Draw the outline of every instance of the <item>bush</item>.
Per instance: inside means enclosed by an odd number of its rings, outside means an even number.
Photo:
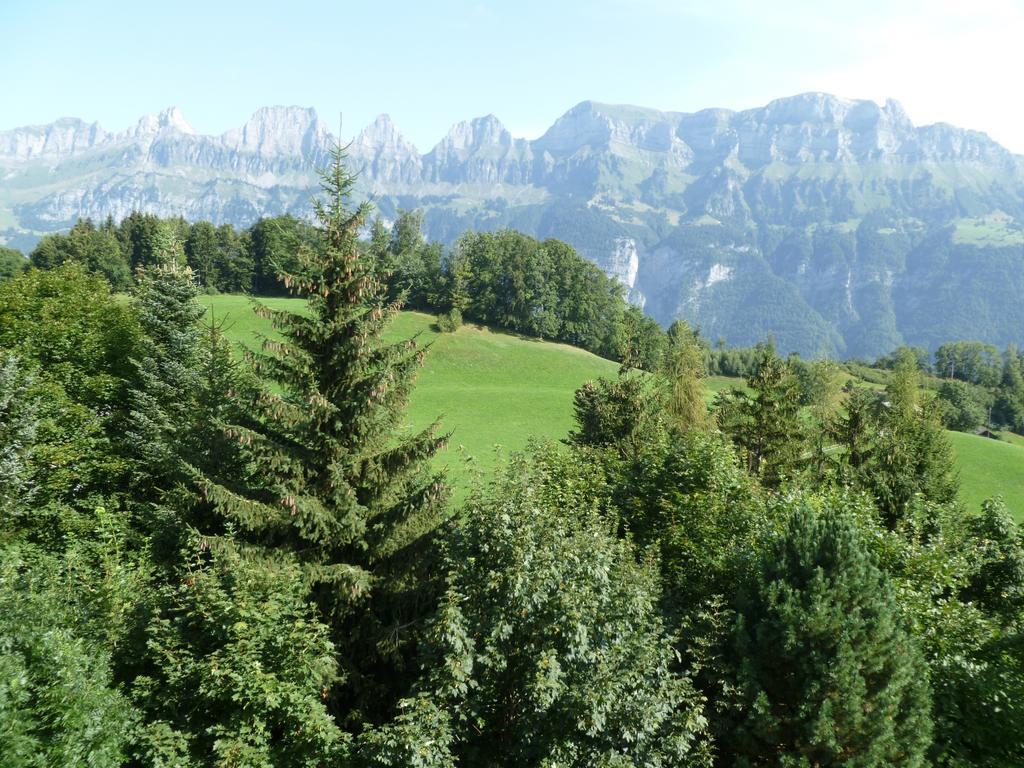
[[[457,309],[453,309],[437,316],[436,325],[439,332],[446,333],[453,333],[461,326],[463,321],[461,312]]]

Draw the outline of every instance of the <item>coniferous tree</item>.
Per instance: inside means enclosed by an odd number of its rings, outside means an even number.
[[[574,413],[576,428],[568,434],[567,442],[575,445],[614,449],[623,457],[635,455],[645,443],[661,432],[665,426],[659,394],[644,377],[622,367],[616,380],[602,378],[584,383],[574,394]]]
[[[750,391],[734,389],[716,399],[720,426],[741,451],[750,473],[760,478],[765,487],[777,488],[800,467],[803,449],[803,432],[800,422],[800,399],[799,382],[786,362],[778,357],[771,343],[761,347],[755,372],[746,379]]]
[[[920,386],[920,373],[917,359],[909,352],[899,355],[883,397],[858,391],[848,400],[845,417],[836,418],[831,433],[844,450],[839,455],[838,475],[846,482],[866,490],[873,496],[888,527],[895,528],[908,514],[916,498],[941,504],[955,503],[958,485],[951,445],[943,430],[934,405],[926,400]]]
[[[130,405],[123,434],[127,454],[133,458],[133,487],[144,499],[156,500],[155,495],[185,481],[186,472],[182,464],[183,442],[188,440],[188,427],[196,421],[194,407],[199,386],[199,341],[202,333],[199,321],[205,312],[196,300],[198,292],[191,269],[171,261],[139,272],[134,300],[144,340],[140,348],[144,353],[135,363],[134,385],[129,395]]]
[[[722,734],[720,742],[728,764],[743,766],[922,766],[930,740],[929,690],[926,668],[919,649],[900,621],[892,586],[871,555],[851,514],[842,509],[841,502],[825,500],[826,509],[818,511],[810,503],[798,502],[782,534],[763,551],[753,581],[739,601],[735,637],[736,683],[740,698],[736,722]]]
[[[330,703],[345,724],[383,721],[412,675],[409,665],[414,642],[439,586],[430,563],[431,537],[441,518],[447,487],[427,462],[445,443],[433,426],[410,435],[403,426],[403,410],[424,354],[414,339],[388,344],[380,336],[400,305],[388,301],[386,266],[360,248],[359,237],[371,206],[349,207],[356,177],[346,168],[344,151],[339,147],[321,180],[327,200],[315,204],[318,243],[297,253],[301,271],[280,276],[293,294],[307,300],[308,315],[258,307],[282,335],[282,341],[266,339],[263,352],[251,358],[256,372],[279,388],[264,388],[250,405],[254,417],[230,429],[251,454],[256,467],[253,478],[211,478],[204,483],[204,493],[253,546],[290,550],[304,566],[316,601],[338,649],[344,679]]]
[[[667,345],[660,373],[664,381],[665,393],[664,402],[669,421],[681,431],[706,429],[711,421],[704,395],[704,383],[707,373],[703,355],[694,333],[684,321],[677,321],[669,328]]]

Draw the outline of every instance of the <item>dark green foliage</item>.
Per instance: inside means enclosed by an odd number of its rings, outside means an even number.
[[[735,647],[737,688],[741,703],[734,727],[721,738],[722,753],[733,757],[727,764],[778,766],[846,765],[851,766],[924,766],[931,730],[928,700],[928,678],[922,655],[901,621],[890,582],[867,549],[854,519],[833,500],[817,510],[811,502],[797,502],[781,535],[766,545],[753,580],[738,604]]]
[[[401,428],[402,412],[423,356],[414,339],[386,345],[380,335],[399,306],[387,300],[387,264],[362,252],[358,238],[370,207],[366,203],[352,210],[348,204],[355,180],[340,149],[323,177],[326,202],[315,206],[319,225],[316,247],[298,252],[299,273],[281,275],[283,283],[308,302],[309,315],[263,309],[283,336],[283,341],[266,340],[263,354],[251,358],[256,371],[278,387],[261,391],[251,404],[251,417],[228,430],[251,454],[255,466],[252,477],[214,475],[203,483],[204,494],[252,545],[295,554],[306,571],[316,601],[338,647],[344,680],[331,696],[331,708],[345,725],[385,721],[409,676],[408,661],[437,586],[429,552],[432,533],[442,515],[445,485],[426,463],[445,442],[432,427],[410,435]]]
[[[109,286],[102,278],[88,275],[80,264],[68,264],[51,271],[33,270],[0,285],[0,349],[12,351],[26,368],[36,372],[33,390],[39,404],[39,420],[33,465],[41,504],[45,499],[83,499],[91,492],[106,493],[123,471],[123,462],[112,448],[110,437],[119,411],[123,406],[139,329],[129,309],[111,295]]]
[[[0,247],[0,282],[15,277],[25,270],[29,268],[30,263],[19,250],[10,248]]]
[[[967,520],[968,535],[972,544],[971,575],[962,593],[963,599],[976,603],[1008,625],[1013,625],[1024,619],[1024,538],[1003,504],[997,500],[990,500],[984,504],[980,515]]]
[[[218,281],[215,286],[219,291],[238,293],[250,292],[254,286],[254,265],[248,244],[250,237],[248,232],[241,236],[229,225],[225,224],[216,229],[217,248],[213,265]]]
[[[619,333],[619,357],[625,366],[652,372],[660,369],[663,363],[667,344],[666,335],[653,319],[646,317],[638,307],[629,304],[624,313]]]
[[[493,233],[466,233],[444,263],[450,306],[461,310],[466,318],[534,336],[566,341],[607,357],[617,354],[623,307],[620,286],[562,242],[551,240],[541,242],[509,229]]]
[[[735,388],[717,397],[716,408],[720,427],[734,442],[746,463],[749,472],[759,478],[767,488],[777,488],[800,468],[803,461],[804,435],[799,416],[801,401],[799,381],[786,362],[778,357],[771,344],[761,347],[756,372],[746,380],[751,392]]]
[[[691,430],[684,434],[668,433],[661,441],[651,434],[638,452],[623,464],[616,477],[613,499],[624,526],[641,546],[656,545],[660,548],[666,613],[676,620],[715,595],[726,596],[734,593],[738,574],[737,559],[760,529],[762,516],[760,502],[751,482],[738,463],[732,447],[719,433]]]
[[[131,269],[115,232],[105,227],[97,229],[90,219],[81,219],[73,226],[68,235],[49,235],[43,238],[31,255],[32,266],[44,269],[53,269],[67,262],[74,262],[82,265],[91,272],[101,275],[106,278],[115,291],[125,290],[131,283]]]
[[[489,498],[472,505],[447,554],[448,588],[430,638],[436,659],[428,674],[432,693],[449,712],[455,735],[453,750],[464,765],[708,765],[701,701],[688,681],[672,672],[673,653],[657,611],[658,585],[656,564],[637,561],[637,554],[627,542],[613,536],[598,509],[593,476],[590,481],[554,450],[545,451],[531,461],[514,464]]]
[[[121,221],[117,230],[117,235],[132,271],[142,267],[156,266],[161,260],[158,254],[158,236],[157,232],[162,222],[154,215],[134,211]]]
[[[964,521],[961,510],[922,503],[898,534],[887,537],[889,549],[885,557],[901,582],[901,605],[917,630],[916,634],[930,668],[934,738],[930,751],[933,764],[945,766],[1000,766],[1020,764],[1024,758],[1024,651],[1021,645],[1019,604],[1021,585],[1019,535],[999,503],[988,502],[979,518]]]
[[[937,393],[938,403],[941,408],[943,425],[948,429],[971,433],[986,423],[988,410],[991,405],[991,398],[986,391],[962,381],[954,380],[946,380],[940,386]]]
[[[5,766],[36,767],[88,765],[102,768],[122,766],[134,723],[126,701],[113,687],[108,648],[84,632],[69,607],[67,584],[58,577],[59,561],[30,547],[0,546],[0,680],[0,760]]]
[[[134,362],[133,386],[129,396],[128,413],[121,434],[126,454],[133,459],[133,484],[139,499],[156,500],[159,489],[166,491],[184,480],[186,471],[182,464],[182,454],[192,449],[188,427],[204,415],[197,413],[196,399],[201,385],[199,363],[201,329],[198,322],[205,312],[196,301],[197,290],[191,270],[172,263],[151,268],[140,273],[134,296],[134,303],[142,334],[141,354]]]
[[[182,556],[186,564],[178,580],[161,587],[162,610],[149,622],[147,651],[154,669],[134,680],[132,696],[146,720],[136,747],[138,759],[145,765],[321,766],[337,755],[343,744],[340,732],[329,716],[324,701],[336,674],[336,663],[327,628],[320,624],[306,600],[306,585],[300,568],[285,557],[248,559],[228,547],[222,548],[194,536]]]
[[[454,308],[446,312],[438,315],[436,325],[438,330],[443,333],[452,333],[458,330],[461,326],[463,322],[461,312]]]
[[[1005,351],[1001,381],[995,394],[992,415],[993,422],[1019,432],[1024,432],[1024,360],[1015,348],[1011,347]]]
[[[313,247],[316,240],[314,227],[289,215],[260,219],[248,232],[249,251],[253,272],[253,291],[263,295],[288,293],[288,288],[281,279],[283,275],[295,273],[299,266],[298,255],[301,250]]]
[[[198,281],[208,288],[217,288],[222,282],[218,270],[220,258],[217,230],[210,222],[201,221],[192,225],[186,239],[183,244],[188,266],[196,276]]]
[[[576,427],[568,436],[568,442],[578,445],[614,449],[623,456],[632,455],[664,425],[660,400],[657,393],[645,378],[623,369],[616,380],[602,379],[586,383],[574,393],[574,407]]]
[[[434,243],[428,244],[422,233],[422,213],[414,211],[401,211],[387,236],[387,243],[380,243],[381,256],[388,263],[391,274],[389,280],[392,300],[402,299],[405,307],[416,310],[427,310],[441,305],[443,292],[442,277],[442,250],[440,244]]]
[[[716,375],[747,378],[756,371],[760,351],[759,347],[738,348],[726,347],[724,340],[719,339],[714,348],[707,350],[709,374]]]
[[[30,464],[38,423],[37,415],[38,405],[32,391],[32,378],[23,370],[17,358],[12,354],[0,351],[0,520],[9,521],[21,507],[29,502],[32,490]]]
[[[846,403],[846,414],[834,421],[830,432],[842,450],[836,454],[839,476],[847,483],[864,489],[874,498],[887,525],[892,529],[906,518],[917,498],[942,504],[955,502],[958,486],[951,446],[937,417],[936,408],[925,399],[920,389],[920,374],[916,360],[907,353],[894,369],[884,395],[856,391]]]
[[[994,387],[999,383],[1002,373],[1002,359],[998,349],[991,345],[978,342],[965,342],[946,343],[939,346],[935,353],[935,371],[938,375],[986,387]]]

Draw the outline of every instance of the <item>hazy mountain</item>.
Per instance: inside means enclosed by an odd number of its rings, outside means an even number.
[[[467,228],[514,227],[542,237],[564,238],[629,286],[631,297],[663,324],[680,315],[700,325],[706,337],[750,344],[771,330],[782,349],[814,354],[877,355],[900,343],[929,344],[968,336],[1001,344],[1024,341],[1024,161],[981,133],[947,125],[915,126],[897,102],[878,104],[814,93],[778,100],[755,110],[682,113],[582,102],[560,118],[536,140],[515,139],[494,115],[457,123],[435,147],[422,154],[384,114],[353,138],[349,153],[362,169],[361,183],[387,217],[400,208],[423,208],[430,236],[450,242]],[[79,216],[119,218],[134,209],[246,226],[261,215],[305,212],[333,137],[312,109],[271,107],[258,110],[244,126],[219,136],[198,135],[176,108],[144,119],[120,134],[74,119],[0,132],[0,237],[26,248],[38,235],[68,227]]]

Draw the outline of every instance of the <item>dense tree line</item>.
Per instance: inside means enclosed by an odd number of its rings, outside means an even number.
[[[273,283],[306,301],[304,313],[261,308],[279,334],[240,360],[196,300],[202,288],[186,252],[193,230],[139,224],[127,241],[152,253],[134,266],[127,302],[83,255],[0,283],[0,703],[0,756],[12,765],[313,766],[1003,766],[1024,761],[1024,538],[998,498],[969,513],[958,504],[948,444],[915,355],[896,355],[883,390],[844,390],[838,366],[780,357],[770,342],[753,349],[745,384],[705,403],[708,348],[684,322],[657,336],[624,309],[620,375],[586,384],[575,393],[575,426],[562,445],[536,444],[456,508],[431,461],[447,440],[441,424],[414,433],[403,426],[403,412],[425,352],[413,339],[387,343],[381,334],[403,302],[453,301],[448,308],[536,333],[571,333],[576,300],[549,293],[532,277],[492,295],[502,264],[515,263],[516,279],[573,263],[559,243],[524,241],[513,232],[469,236],[436,262],[408,219],[363,241],[371,209],[350,200],[354,182],[340,150],[325,175],[316,223],[287,237]]]
[[[407,308],[439,314],[439,326],[452,331],[465,319],[532,336],[563,341],[615,360],[632,348],[639,364],[650,367],[665,339],[662,329],[638,309],[625,303],[620,285],[560,240],[541,241],[511,230],[488,233],[466,233],[449,251],[423,238],[421,214],[402,210],[390,225],[379,219],[363,224],[370,237],[359,245],[388,265],[389,296]],[[291,216],[265,218],[240,233],[229,225],[216,226],[204,221],[193,223],[134,212],[117,224],[110,218],[98,227],[89,219],[78,221],[67,234],[46,235],[29,256],[30,265],[48,270],[74,262],[106,278],[117,292],[131,289],[138,271],[161,263],[169,239],[180,244],[179,263],[190,268],[198,285],[205,291],[275,295],[288,293],[279,275],[296,269],[302,253],[318,247],[316,228]],[[15,251],[0,255],[0,280],[23,270],[25,263]]]

